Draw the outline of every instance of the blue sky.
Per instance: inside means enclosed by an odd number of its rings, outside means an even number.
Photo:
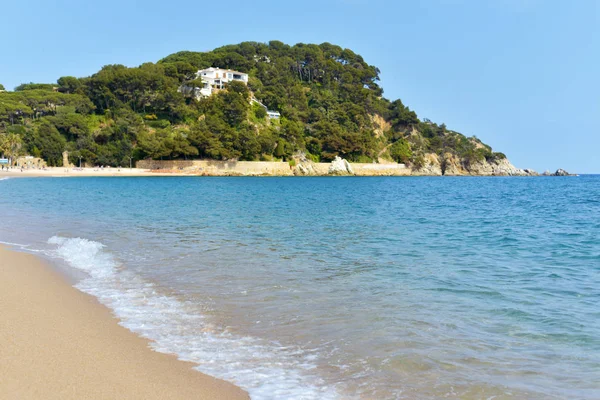
[[[428,118],[470,136],[475,135],[498,151],[503,151],[516,166],[540,170],[561,168],[580,173],[600,173],[600,132],[597,120],[600,116],[600,0],[447,0],[399,1],[383,0],[223,1],[149,1],[106,0],[102,2],[7,0],[0,7],[0,34],[4,45],[0,53],[0,82],[10,89],[23,82],[52,82],[64,75],[89,76],[107,64],[139,65],[181,50],[209,50],[222,45],[250,41],[280,40],[288,44],[329,42],[349,48],[362,55],[367,62],[380,68],[384,95],[391,99],[399,98],[422,118]]]

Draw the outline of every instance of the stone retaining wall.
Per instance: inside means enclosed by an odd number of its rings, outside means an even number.
[[[198,175],[221,176],[294,176],[296,167],[290,167],[288,162],[239,161],[195,160],[141,160],[136,163],[136,168],[154,170],[158,170],[188,173]],[[355,174],[361,176],[383,176],[390,175],[394,176],[411,175],[411,170],[402,164],[385,164],[353,163],[351,166]],[[327,163],[313,163],[314,170],[317,175],[328,175],[329,168],[331,164]]]
[[[288,162],[262,162],[240,161],[195,160],[169,160],[165,161],[155,160],[141,160],[136,163],[137,168],[156,170],[171,170],[175,172],[188,172],[196,174],[215,175],[219,176],[234,175],[247,175],[251,176],[266,175],[284,176],[289,175],[293,175],[293,171]]]
[[[351,166],[356,176],[406,176],[411,175],[411,169],[407,168],[404,164],[384,164],[362,163],[351,163]]]

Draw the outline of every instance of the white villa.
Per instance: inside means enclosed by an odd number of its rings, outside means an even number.
[[[197,71],[197,77],[202,79],[204,86],[200,90],[200,95],[207,97],[213,94],[213,89],[219,90],[224,88],[224,85],[232,81],[238,81],[248,84],[248,74],[243,73],[227,69],[215,68],[210,68]]]
[[[216,68],[211,67],[206,69],[199,70],[196,74],[196,77],[202,79],[203,87],[180,86],[179,91],[188,94],[193,93],[197,98],[210,96],[216,91],[224,89],[226,84],[233,81],[238,81],[248,85],[248,74],[228,69]],[[280,118],[280,113],[276,111],[271,111],[263,104],[254,98],[252,98],[250,102],[255,102],[262,106],[267,111],[267,116],[271,119],[276,118],[274,119]]]

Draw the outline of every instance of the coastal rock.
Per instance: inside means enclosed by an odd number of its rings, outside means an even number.
[[[469,175],[480,176],[494,176],[494,167],[489,163],[485,160],[473,162],[469,165]]]
[[[565,170],[560,168],[555,172],[553,173],[548,170],[547,170],[541,175],[546,176],[573,176],[575,175],[571,174]]]
[[[292,158],[296,163],[295,167],[293,171],[294,175],[299,176],[310,176],[319,175],[314,162],[306,157],[306,154],[302,152],[297,152]]]
[[[468,173],[463,167],[459,158],[451,153],[445,153],[443,161],[443,174],[449,176],[460,176],[468,174]]]
[[[302,175],[307,176],[316,175],[316,173],[314,170],[313,166],[308,163],[299,163],[301,164],[297,164],[295,169],[294,170],[294,175]]]
[[[424,156],[425,163],[421,168],[413,169],[412,175],[439,176],[439,175],[454,176],[463,176],[467,175],[476,176],[538,176],[537,172],[531,169],[520,169],[511,164],[509,160],[505,158],[492,161],[488,161],[484,159],[467,164],[456,155],[451,153],[445,153],[441,162],[437,154],[430,153]]]
[[[489,161],[483,160],[472,164],[469,169],[471,175],[486,176],[538,176],[537,172],[531,169],[521,169],[514,166],[507,158],[497,160],[488,162]]]
[[[438,156],[432,153],[424,154],[424,163],[421,168],[413,169],[412,175],[421,176],[442,176],[442,171],[438,157]]]
[[[493,175],[500,176],[526,176],[529,174],[523,170],[512,165],[508,159],[504,158],[491,163],[493,170]]]
[[[348,161],[338,156],[331,162],[328,172],[331,175],[354,175],[354,171],[353,171],[351,166]]]

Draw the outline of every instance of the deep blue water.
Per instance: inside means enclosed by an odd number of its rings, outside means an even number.
[[[198,369],[233,381],[248,390],[254,399],[401,398],[529,398],[600,399],[600,176],[534,178],[411,177],[369,178],[42,178],[0,180],[0,240],[54,259],[80,282],[76,285],[111,307],[130,329],[155,340],[158,351],[174,352],[199,364]]]

